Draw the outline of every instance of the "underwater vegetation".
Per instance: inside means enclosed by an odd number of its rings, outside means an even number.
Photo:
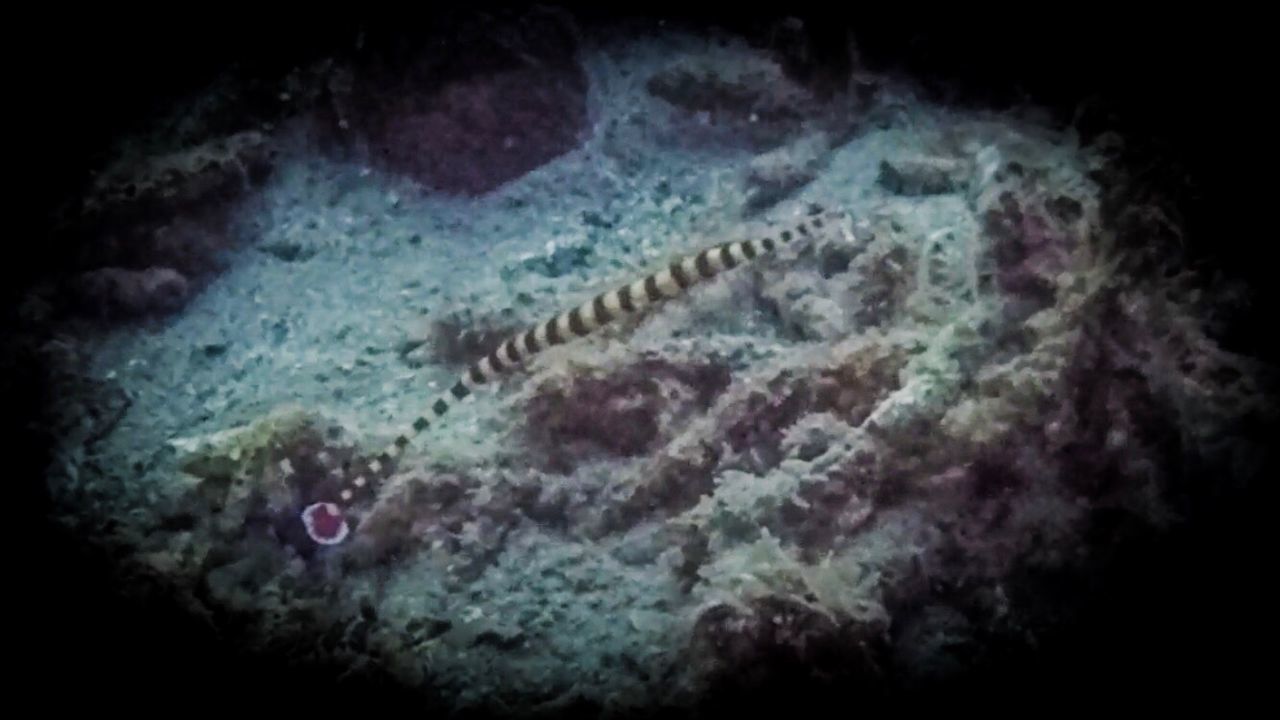
[[[56,447],[46,478],[58,522],[116,557],[124,584],[149,588],[253,649],[346,668],[420,693],[448,711],[533,716],[743,707],[785,685],[822,697],[931,688],[1033,653],[1071,614],[1070,591],[1132,538],[1156,538],[1194,520],[1205,504],[1253,481],[1264,454],[1276,368],[1219,343],[1216,324],[1241,291],[1182,263],[1177,215],[1125,165],[1125,137],[1082,134],[1033,114],[938,105],[905,78],[877,74],[852,59],[840,81],[796,73],[791,60],[730,35],[582,33],[566,14],[538,9],[494,27],[464,27],[443,47],[396,49],[371,60],[335,57],[288,72],[256,106],[220,84],[128,139],[60,222],[78,249],[68,268],[23,298],[31,348],[55,382],[47,430]]]

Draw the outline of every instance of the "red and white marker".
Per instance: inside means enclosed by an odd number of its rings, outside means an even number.
[[[349,527],[338,505],[328,502],[318,502],[308,506],[301,512],[301,517],[308,534],[312,540],[319,544],[328,545],[335,545],[341,543],[349,533]]]

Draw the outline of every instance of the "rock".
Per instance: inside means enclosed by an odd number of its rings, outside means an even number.
[[[842,693],[866,691],[882,677],[881,663],[885,653],[877,626],[836,622],[824,613],[791,598],[768,596],[755,601],[745,610],[717,603],[701,612],[693,628],[692,664],[707,682],[707,701],[713,715],[726,715],[765,703],[777,703],[775,698],[797,694],[811,701],[813,696],[838,690]]]
[[[1004,292],[1017,295],[1035,303],[1035,308],[1045,307],[1052,303],[1058,275],[1069,267],[1068,259],[1075,248],[1075,236],[1070,227],[1039,206],[1035,197],[1020,197],[1013,192],[1008,191],[1000,194],[996,202],[985,210],[983,217],[985,230],[992,239],[998,287]]]
[[[566,383],[547,383],[531,398],[526,409],[528,419],[526,430],[530,463],[553,472],[568,473],[582,461],[596,457],[635,457],[650,451],[669,438],[676,420],[694,411],[705,410],[730,383],[727,368],[715,363],[685,365],[654,359],[647,359],[609,373],[593,376],[583,373]]]
[[[112,267],[85,272],[77,278],[73,292],[86,309],[103,317],[138,317],[167,314],[182,309],[189,297],[189,285],[186,277],[171,268],[155,267],[139,270]]]
[[[372,163],[447,195],[480,196],[532,171],[578,146],[589,130],[586,100],[588,80],[576,56],[576,43],[570,22],[552,11],[532,11],[523,16],[485,28],[461,29],[443,56],[418,58],[402,76],[368,79],[371,88],[361,104],[371,104],[349,118],[373,151]]]
[[[262,178],[272,168],[277,152],[269,136],[257,131],[246,131],[224,137],[214,138],[200,145],[166,154],[124,159],[109,168],[98,177],[83,202],[82,215],[89,220],[123,217],[131,219],[150,213],[170,214],[179,209],[209,200],[237,196],[251,180]]]
[[[482,195],[537,168],[577,146],[586,127],[586,80],[580,68],[544,68],[531,66],[456,82],[430,98],[407,98],[395,104],[378,130],[378,163],[445,194]]]
[[[744,181],[748,191],[747,214],[754,214],[765,211],[781,202],[813,180],[823,164],[830,147],[829,138],[824,134],[817,134],[761,155],[752,161]]]
[[[556,278],[573,273],[583,273],[590,267],[594,254],[593,248],[585,245],[549,243],[546,252],[541,254],[529,254],[520,258],[518,262],[508,264],[499,271],[503,281],[511,282],[522,274],[532,273],[550,278]]]
[[[114,223],[93,229],[76,252],[75,264],[84,270],[113,267],[138,270],[153,267],[172,268],[195,284],[224,270],[226,256],[237,244],[235,233],[229,230],[225,208],[209,208],[207,212],[183,212],[176,215],[147,219],[127,224]]]
[[[944,157],[916,157],[882,161],[877,183],[891,193],[906,196],[922,196],[947,194],[963,192],[966,188],[971,171],[969,164],[959,159]]]
[[[673,122],[677,132],[687,135],[690,143],[706,139],[728,140],[731,144],[760,149],[776,146],[802,129],[807,118],[818,113],[821,103],[806,89],[789,78],[778,63],[746,48],[727,47],[714,49],[703,55],[679,59],[652,76],[645,85],[649,93],[665,102],[674,112]]]
[[[966,664],[979,650],[974,630],[965,616],[953,608],[943,605],[931,605],[923,608],[906,619],[899,633],[899,638],[893,649],[892,657],[895,667],[906,674],[913,682],[936,681],[957,676],[963,672]]]

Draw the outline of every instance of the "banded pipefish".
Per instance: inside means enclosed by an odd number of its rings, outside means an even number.
[[[346,517],[351,504],[375,496],[379,480],[388,476],[415,437],[426,431],[456,404],[504,374],[518,368],[543,351],[589,335],[616,320],[681,296],[694,286],[772,254],[781,247],[831,230],[842,231],[851,239],[847,212],[814,207],[803,218],[769,234],[714,245],[678,259],[645,277],[597,295],[593,299],[508,338],[486,356],[472,363],[450,388],[431,403],[426,412],[359,471],[331,469],[341,480],[328,488],[332,496],[319,499],[303,508],[302,519],[311,538],[321,544],[341,543],[349,533]]]

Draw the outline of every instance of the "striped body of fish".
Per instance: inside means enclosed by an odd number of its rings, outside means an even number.
[[[811,237],[832,228],[847,228],[848,215],[844,211],[818,209],[796,223],[771,235],[719,244],[687,256],[648,276],[599,295],[592,300],[509,338],[486,356],[473,363],[449,389],[428,406],[428,412],[415,420],[410,430],[399,436],[373,461],[384,476],[414,438],[447,413],[452,405],[466,398],[478,388],[528,360],[545,349],[588,335],[614,320],[679,296],[693,286],[772,253],[781,246]],[[367,475],[359,475],[344,482],[335,497],[311,504],[303,511],[302,518],[312,539],[323,544],[336,544],[346,538],[348,530],[344,517],[346,507],[359,497],[368,498],[376,489]]]

